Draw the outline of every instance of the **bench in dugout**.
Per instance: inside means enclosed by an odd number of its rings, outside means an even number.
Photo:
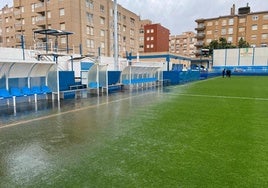
[[[33,86],[31,89],[27,87],[18,88],[16,87],[12,87],[8,90],[4,88],[0,89],[0,100],[7,100],[7,104],[9,105],[9,99],[13,98],[13,105],[16,105],[16,100],[17,98],[28,97],[28,101],[30,102],[31,100],[31,96],[35,96],[35,103],[37,100],[37,95],[44,95],[51,94],[52,92],[52,91],[48,86],[42,85],[44,86]]]

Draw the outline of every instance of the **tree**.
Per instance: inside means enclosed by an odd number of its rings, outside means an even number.
[[[250,47],[249,43],[247,42],[242,38],[240,38],[238,45],[239,48],[246,48]]]
[[[230,48],[234,48],[238,47],[232,44],[232,43],[227,41],[226,38],[223,37],[219,38],[219,40],[213,40],[210,42],[208,46],[205,46],[202,48],[209,49],[209,55],[212,55],[213,54],[213,50],[216,49],[225,49]]]

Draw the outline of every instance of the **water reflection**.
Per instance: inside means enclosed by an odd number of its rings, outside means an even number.
[[[51,102],[43,101],[38,104],[36,112],[35,106],[29,105],[17,105],[17,116],[9,115],[8,108],[5,115],[1,115],[0,142],[0,187],[10,187],[8,185],[15,185],[15,187],[26,185],[31,185],[36,186],[40,181],[44,181],[58,175],[58,171],[69,173],[66,169],[69,165],[77,165],[81,164],[82,156],[86,156],[90,154],[90,149],[102,144],[105,139],[120,134],[121,129],[128,129],[132,127],[125,127],[121,124],[122,120],[127,119],[135,114],[137,110],[146,108],[148,106],[165,99],[162,91],[155,90],[124,92],[109,95],[109,97],[103,96],[88,98],[83,98],[72,100],[65,100],[60,102],[60,110]],[[150,115],[149,111],[146,115]]]

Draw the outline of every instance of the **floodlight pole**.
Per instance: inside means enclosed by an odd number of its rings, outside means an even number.
[[[117,11],[118,13],[117,6],[117,0],[114,0],[114,66],[115,70],[118,70],[118,28],[117,24],[118,26]]]

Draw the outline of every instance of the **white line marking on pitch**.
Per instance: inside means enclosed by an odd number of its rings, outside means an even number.
[[[245,97],[229,96],[225,96],[209,95],[194,94],[180,93],[176,94],[172,93],[174,94],[168,94],[171,95],[183,96],[198,97],[214,98],[229,99],[233,99],[248,100],[266,101],[268,101],[268,98],[259,98],[249,97]]]

